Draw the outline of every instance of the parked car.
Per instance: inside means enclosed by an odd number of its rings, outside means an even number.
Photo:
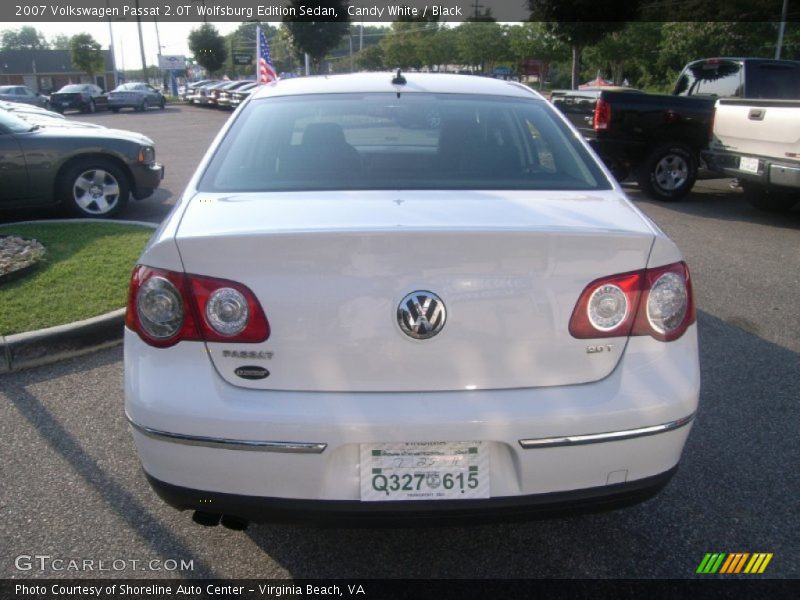
[[[94,127],[64,127],[62,121],[50,120],[60,126],[33,124],[5,111],[0,111],[0,168],[3,184],[0,188],[0,208],[23,208],[62,204],[79,217],[109,217],[118,214],[125,206],[130,196],[138,199],[148,197],[158,187],[163,176],[163,167],[155,161],[155,150],[152,140],[138,133]]]
[[[212,90],[209,95],[209,102],[215,105],[219,108],[224,108],[229,106],[230,98],[230,94],[234,91],[253,84],[254,82],[247,80],[241,80],[230,82],[226,85]]]
[[[0,100],[27,104],[45,108],[49,105],[49,98],[39,92],[35,92],[26,86],[18,85],[6,85],[0,87]]]
[[[194,96],[194,103],[203,106],[216,106],[216,95],[219,89],[227,86],[234,82],[226,81],[218,82],[201,86],[195,90],[196,92]]]
[[[736,178],[743,189],[746,200],[755,207],[766,212],[787,212],[800,202],[800,63],[795,67],[770,67],[794,70],[792,99],[757,100],[747,99],[721,99],[717,101],[713,139],[707,158],[711,166],[725,174]]]
[[[188,96],[192,94],[196,88],[217,81],[212,79],[207,79],[194,82],[187,83],[182,89],[179,94],[182,100],[188,100]]]
[[[257,90],[261,84],[257,82],[252,82],[243,86],[232,92],[227,92],[227,98],[226,94],[222,94],[218,103],[221,108],[226,108],[235,109],[252,93]]]
[[[553,97],[554,104],[561,109],[588,140],[620,180],[634,174],[642,190],[655,199],[676,200],[686,195],[694,185],[702,155],[711,141],[714,124],[714,104],[718,98],[782,98],[785,90],[793,89],[796,70],[783,68],[800,62],[750,58],[713,58],[694,61],[686,65],[678,78],[672,96],[605,90],[567,92]]]
[[[158,495],[173,507],[195,511],[196,521],[242,528],[247,520],[398,519],[460,517],[472,520],[485,513],[526,514],[605,509],[646,499],[663,487],[675,471],[698,405],[699,373],[695,313],[689,272],[676,245],[634,206],[570,124],[542,96],[520,84],[488,78],[420,73],[364,73],[291,79],[258,88],[223,127],[175,207],[140,258],[131,278],[125,333],[125,409],[144,470]],[[439,114],[439,123],[429,129],[406,127],[398,117],[408,110]]]
[[[166,99],[162,92],[149,84],[136,82],[129,82],[120,85],[108,94],[108,103],[110,110],[116,113],[122,108],[131,108],[138,111],[147,111],[151,107],[157,107],[163,110],[166,104]]]
[[[7,111],[15,113],[19,116],[26,114],[30,114],[44,116],[63,120],[65,118],[62,114],[32,105],[0,100],[0,108]]]
[[[92,113],[98,110],[106,109],[108,106],[108,100],[106,95],[100,87],[92,84],[70,84],[63,87],[57,92],[50,95],[50,107],[57,112],[62,113],[70,109]]]
[[[207,94],[210,87],[226,83],[218,80],[213,80],[190,87],[186,98],[189,104],[207,104],[208,101]]]
[[[49,111],[37,112],[9,111],[0,106],[0,111],[10,114],[23,120],[33,125],[53,127],[80,128],[98,128],[103,129],[103,125],[65,119],[63,116],[56,113],[48,114]]]

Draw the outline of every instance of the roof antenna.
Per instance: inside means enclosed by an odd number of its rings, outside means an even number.
[[[394,85],[406,85],[407,81],[401,72],[401,68],[397,68],[396,74],[395,75],[391,82]],[[400,98],[401,93],[399,89],[397,91],[397,97]]]

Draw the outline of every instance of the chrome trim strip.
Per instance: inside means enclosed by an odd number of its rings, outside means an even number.
[[[190,435],[167,432],[136,424],[126,415],[129,423],[135,430],[146,436],[157,440],[188,445],[208,447],[221,449],[245,451],[257,451],[286,453],[321,454],[327,447],[326,443],[285,442],[279,441],[244,440]]]
[[[658,425],[620,431],[548,438],[528,439],[518,440],[523,449],[532,449],[571,446],[618,441],[664,433],[678,429],[690,423],[695,417],[695,413],[686,417],[673,421]]]

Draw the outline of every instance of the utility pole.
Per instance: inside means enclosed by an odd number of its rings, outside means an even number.
[[[114,89],[119,85],[116,61],[114,40],[112,22],[111,18],[109,15],[108,21],[110,43],[109,45],[109,49],[111,57],[111,61],[113,72],[113,77]],[[110,4],[109,0],[106,0],[106,6],[109,10],[109,14],[110,14]]]
[[[144,47],[143,36],[142,31],[141,18],[138,14],[140,12],[139,5],[139,0],[135,0],[135,4],[137,11],[137,24],[141,57],[143,74],[143,78],[146,83],[149,82],[147,70],[146,57]]]
[[[154,17],[154,22],[157,41],[157,57],[158,65],[157,65],[160,74],[161,84],[164,85],[164,81],[163,72],[161,72],[161,59],[160,61],[162,47],[160,43],[160,36],[157,21]]]

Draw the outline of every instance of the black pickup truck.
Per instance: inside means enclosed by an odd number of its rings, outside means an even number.
[[[658,95],[620,88],[600,88],[572,91],[554,91],[551,100],[581,132],[620,182],[632,174],[646,194],[660,200],[677,200],[686,195],[694,184],[701,161],[701,154],[708,146],[713,134],[714,106],[717,98],[780,98],[782,87],[793,88],[789,79],[796,76],[795,62],[752,58],[716,58],[695,61],[688,64],[678,78],[672,95]]]

